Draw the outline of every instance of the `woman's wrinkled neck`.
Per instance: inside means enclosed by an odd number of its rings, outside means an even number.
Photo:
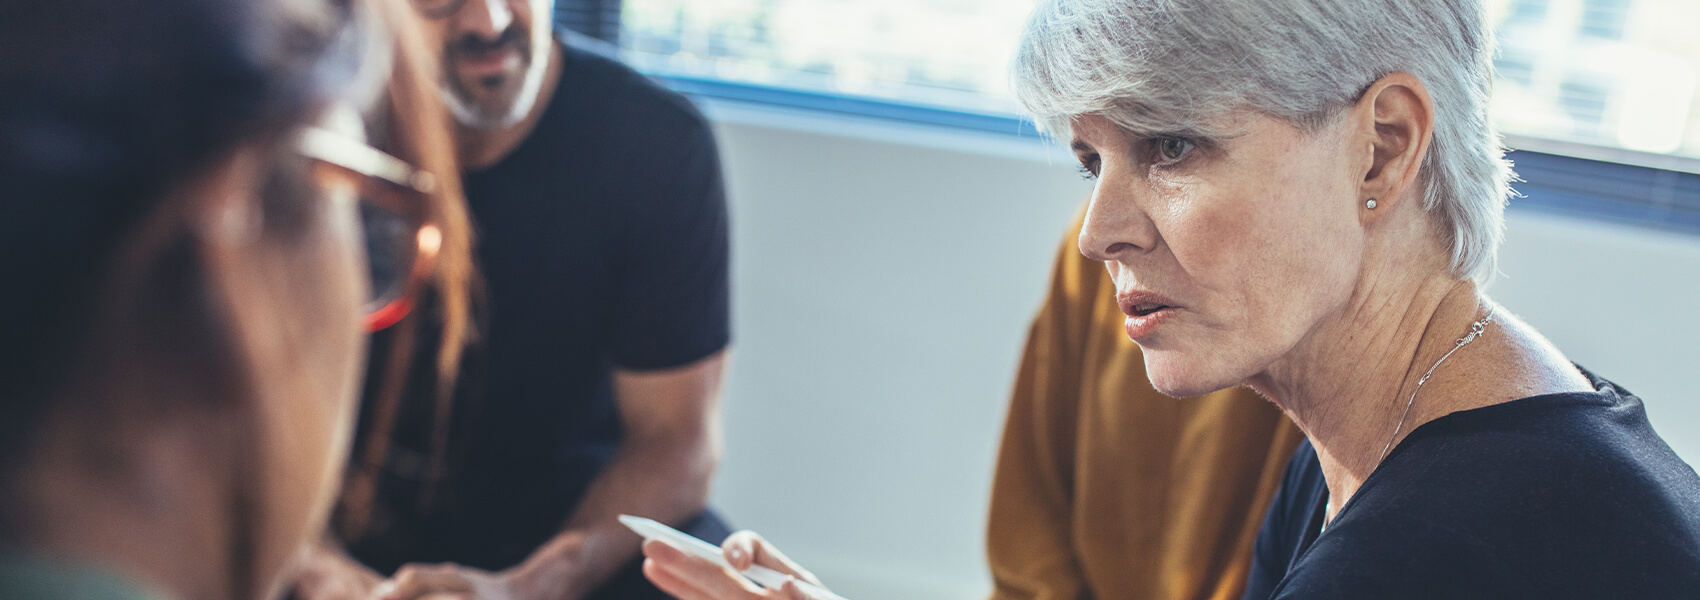
[[[1292,351],[1247,382],[1282,409],[1308,436],[1317,452],[1332,499],[1329,517],[1346,503],[1381,462],[1384,451],[1425,422],[1464,408],[1453,404],[1465,396],[1455,393],[1459,380],[1437,370],[1435,377],[1421,386],[1423,393],[1406,415],[1407,403],[1422,377],[1486,312],[1489,304],[1472,282],[1459,280],[1449,273],[1444,255],[1431,245],[1428,252],[1390,241],[1374,248],[1366,258],[1358,284],[1340,311],[1315,327]],[[1447,360],[1463,363],[1469,359],[1463,351]]]

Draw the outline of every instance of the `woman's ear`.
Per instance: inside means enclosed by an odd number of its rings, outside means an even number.
[[[258,191],[264,171],[260,148],[246,147],[233,152],[188,186],[189,204],[196,212],[194,226],[197,236],[213,247],[224,248],[245,246],[255,241],[264,227],[263,212],[258,201]]]
[[[1415,192],[1420,192],[1417,179],[1433,135],[1435,113],[1433,101],[1422,82],[1416,76],[1403,72],[1395,72],[1382,77],[1370,86],[1351,111],[1355,143],[1365,150],[1363,177],[1358,200],[1367,212],[1366,219],[1385,213]]]

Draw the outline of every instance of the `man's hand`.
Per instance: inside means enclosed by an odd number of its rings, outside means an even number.
[[[523,563],[499,572],[492,572],[450,563],[432,565],[412,564],[404,566],[372,596],[377,600],[555,600],[581,597],[590,590],[582,574],[586,537],[576,532],[568,531],[548,542]]]
[[[616,456],[592,484],[565,529],[520,564],[497,573],[453,564],[409,564],[396,572],[374,600],[576,600],[586,596],[638,554],[640,539],[617,522],[616,515],[626,513],[650,516],[666,522],[682,522],[704,511],[711,477],[719,459],[718,392],[726,355],[725,350],[688,365],[663,371],[642,372],[614,370],[614,389],[625,437]]]
[[[381,585],[373,595],[380,600],[521,600],[513,574],[507,571],[495,573],[449,563],[435,565],[411,564],[400,568],[393,577]]]
[[[383,579],[380,575],[347,556],[338,548],[321,543],[305,551],[300,560],[294,591],[296,596],[305,600],[368,600]]]

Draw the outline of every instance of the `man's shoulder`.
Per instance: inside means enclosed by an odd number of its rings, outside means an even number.
[[[576,117],[594,120],[621,137],[655,135],[677,143],[681,135],[691,135],[707,132],[707,121],[693,104],[681,94],[665,88],[654,80],[620,61],[605,44],[570,33],[557,34],[565,62],[558,93],[570,99]]]

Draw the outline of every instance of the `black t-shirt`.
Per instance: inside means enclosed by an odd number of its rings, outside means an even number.
[[[420,503],[421,463],[431,447],[432,376],[414,376],[380,487],[380,513],[372,533],[349,547],[363,561],[385,573],[405,562],[450,561],[491,570],[515,565],[561,530],[591,482],[615,455],[623,435],[611,388],[611,369],[652,370],[686,365],[723,349],[729,342],[728,217],[716,147],[709,126],[687,100],[615,61],[565,43],[560,84],[533,133],[497,165],[464,175],[465,192],[476,229],[476,258],[485,284],[487,325],[467,355],[455,393],[448,478],[430,503]],[[415,373],[428,372],[435,353],[422,351]],[[435,332],[425,332],[423,348],[434,348]]]
[[[1445,416],[1417,428],[1385,459],[1325,529],[1321,530],[1328,494],[1314,450],[1308,442],[1298,447],[1258,536],[1245,599],[1315,599],[1700,598],[1700,477],[1653,432],[1639,398],[1590,373],[1596,392],[1537,396]]]

